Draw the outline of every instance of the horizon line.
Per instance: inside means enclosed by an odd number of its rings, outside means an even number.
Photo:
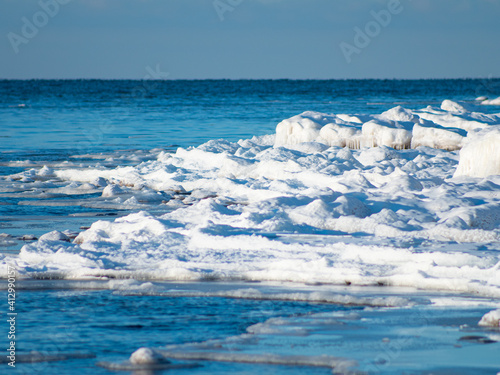
[[[466,77],[444,78],[163,78],[159,79],[149,78],[0,78],[0,81],[54,81],[58,80],[65,81],[89,81],[93,80],[112,81],[364,81],[372,80],[375,81],[417,81],[446,80],[493,80],[500,79],[500,75],[499,77]]]

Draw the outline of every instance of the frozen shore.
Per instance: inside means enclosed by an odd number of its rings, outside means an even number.
[[[22,278],[66,278],[111,277],[168,280],[241,280],[399,286],[470,293],[490,297],[500,297],[500,267],[499,248],[500,234],[499,115],[483,114],[458,103],[444,101],[441,107],[412,111],[398,107],[378,115],[329,115],[306,113],[281,122],[276,134],[233,142],[214,140],[195,148],[179,149],[174,153],[159,152],[155,160],[140,162],[135,166],[78,169],[69,167],[32,169],[10,177],[14,180],[32,181],[48,195],[53,180],[66,182],[65,190],[86,191],[101,194],[96,204],[136,208],[138,212],[111,221],[98,221],[71,241],[64,233],[50,233],[23,247],[18,256],[2,255],[1,275],[5,276],[8,262],[16,267]],[[159,204],[167,210],[167,214],[155,215],[140,209]]]

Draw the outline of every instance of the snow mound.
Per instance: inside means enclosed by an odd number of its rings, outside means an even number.
[[[51,177],[55,176],[54,170],[53,169],[48,167],[44,165],[37,173],[38,176],[45,177]]]
[[[321,128],[320,120],[321,114],[306,112],[300,116],[296,116],[282,122],[277,125],[276,134],[276,145],[287,144],[292,144],[290,145],[306,142],[314,142],[319,136],[319,132]]]
[[[65,234],[61,232],[57,231],[53,231],[40,236],[39,240],[42,241],[61,241],[70,242],[70,238]]]
[[[441,109],[445,111],[459,113],[464,113],[468,111],[461,105],[453,101],[449,100],[444,100],[441,105]]]
[[[418,123],[419,119],[411,110],[403,108],[402,106],[397,106],[381,114],[379,118],[385,119],[390,121],[399,122],[405,122]]]
[[[142,364],[140,365],[149,364],[153,364],[169,362],[163,357],[157,353],[157,352],[150,348],[143,347],[138,349],[131,355],[129,360],[133,364]]]
[[[482,317],[478,324],[481,326],[487,326],[496,327],[500,328],[500,309],[498,309],[489,312]]]
[[[108,185],[104,188],[102,193],[102,197],[114,197],[121,194],[124,194],[124,190],[119,186],[117,185],[111,184],[109,185]]]
[[[447,128],[441,127],[437,125],[433,126],[429,126],[422,124],[420,125],[416,124],[413,128],[413,136],[411,142],[411,148],[416,148],[420,146],[424,146],[438,149],[442,149],[452,151],[461,149],[466,133],[460,129]]]
[[[461,149],[468,132],[494,125],[500,125],[500,114],[489,115],[484,113],[474,112],[476,107],[466,103],[461,104],[450,100],[444,100],[439,108],[429,107],[416,111],[397,106],[379,115],[370,115],[356,116],[341,114],[326,114],[308,111],[284,120],[277,125],[276,130],[275,147],[289,146],[311,142],[321,143],[331,147],[348,147],[352,149],[382,146],[390,147],[398,150],[414,148],[423,146],[451,151]]]
[[[500,175],[500,126],[494,126],[475,132],[470,132],[466,138],[465,145],[460,152],[460,160],[456,171],[454,177],[462,176],[481,177],[486,177],[492,175]]]
[[[363,139],[361,145],[365,147],[370,147],[385,146],[400,150],[405,149],[409,149],[411,144],[412,134],[411,130],[407,129],[398,122],[392,123],[384,123],[374,120],[365,123],[362,127],[362,133]]]
[[[482,106],[483,105],[496,105],[500,106],[500,97],[498,97],[494,99],[490,99],[484,98],[485,99],[481,101]],[[480,98],[476,99],[479,100],[479,99]]]

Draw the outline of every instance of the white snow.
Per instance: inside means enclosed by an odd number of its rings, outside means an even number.
[[[464,106],[463,106],[458,103],[454,102],[450,100],[444,100],[441,105],[441,109],[444,111],[459,113],[463,113],[467,112],[467,111]]]
[[[11,177],[19,180],[29,178],[40,196],[51,189],[99,192],[103,195],[85,203],[89,207],[116,207],[137,210],[166,204],[162,215],[140,211],[111,221],[98,221],[68,244],[58,233],[44,235],[36,242],[25,245],[18,256],[1,255],[0,275],[5,277],[8,263],[15,265],[21,277],[83,278],[104,276],[170,280],[244,280],[351,285],[388,285],[467,293],[500,298],[500,176],[498,172],[499,116],[469,111],[466,106],[443,103],[443,107],[414,111],[398,107],[378,115],[327,115],[310,112],[285,120],[278,125],[276,134],[233,142],[214,140],[195,148],[179,149],[173,154],[160,152],[156,159],[130,166],[79,168],[71,165],[56,167],[52,173],[68,185],[51,187],[38,173],[41,166]]]
[[[133,352],[129,359],[131,364],[142,364],[140,365],[149,364],[154,364],[167,361],[166,359],[151,348],[142,347]]]
[[[316,142],[331,146],[347,147],[355,149],[366,147],[386,146],[397,149],[416,148],[420,146],[424,146],[448,150],[456,150],[461,148],[468,131],[484,128],[493,125],[500,125],[500,114],[490,115],[474,111],[475,107],[468,110],[466,106],[446,99],[439,108],[428,107],[417,111],[412,111],[398,106],[379,115],[360,115],[356,116],[340,114],[326,114],[309,111],[282,121],[277,125],[275,147],[312,142]]]
[[[45,241],[63,241],[68,242],[70,241],[69,237],[65,234],[61,232],[57,231],[52,231],[41,236],[40,239],[40,240]]]
[[[500,106],[500,97],[495,98],[493,99],[489,99],[485,97],[484,97],[476,99],[478,100],[482,99],[484,100],[481,100],[481,104],[484,105],[493,105]]]
[[[481,326],[488,326],[500,328],[500,309],[498,309],[489,312],[482,317],[478,324]]]
[[[125,192],[121,187],[113,184],[109,184],[111,185],[107,185],[103,190],[102,195],[104,197],[113,197],[119,195],[126,193]]]
[[[490,175],[500,175],[500,126],[492,126],[479,131],[473,132],[469,132],[464,146],[460,152],[460,161],[455,176],[486,177]]]
[[[53,177],[54,175],[54,171],[53,169],[46,166],[45,166],[37,172],[38,177],[39,176],[46,177]]]
[[[431,126],[427,126],[424,124],[419,125],[415,124],[412,131],[411,148],[416,148],[420,146],[423,146],[451,151],[461,149],[467,132],[460,131],[460,129],[446,128],[437,125]]]

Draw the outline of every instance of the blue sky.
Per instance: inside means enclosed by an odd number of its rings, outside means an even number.
[[[39,0],[0,0],[0,78],[145,78],[149,67],[167,74],[171,79],[242,78],[448,78],[500,76],[500,0],[363,0]]]

